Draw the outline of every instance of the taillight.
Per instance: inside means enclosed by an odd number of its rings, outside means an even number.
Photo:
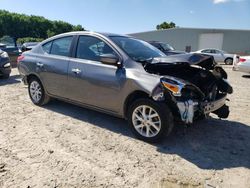
[[[18,55],[17,62],[18,63],[23,60],[25,56],[24,55],[20,55],[19,57]]]
[[[243,58],[241,58],[240,57],[239,62],[245,62],[247,60]]]

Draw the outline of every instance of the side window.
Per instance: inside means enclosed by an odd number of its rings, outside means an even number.
[[[150,43],[150,44],[159,49],[162,49],[161,45],[157,43]]]
[[[52,42],[47,42],[49,43],[44,44],[42,47],[45,52],[49,54],[50,53],[51,45],[52,47]]]
[[[211,53],[211,50],[203,50],[202,53]]]
[[[89,60],[98,61],[100,60],[100,56],[104,54],[112,54],[116,55],[116,54],[113,49],[100,39],[90,36],[80,36],[78,43],[76,55],[76,58],[85,59]]]
[[[54,40],[52,44],[50,55],[51,54],[63,56],[69,56],[71,44],[73,38],[71,35],[70,37],[66,37]]]
[[[221,54],[221,52],[217,50],[215,50],[216,55],[217,54]]]

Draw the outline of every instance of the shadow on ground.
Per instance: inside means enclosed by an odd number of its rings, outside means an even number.
[[[19,75],[12,75],[14,76],[10,76],[8,79],[0,78],[0,86],[13,84],[20,83],[21,82],[20,77]]]
[[[229,121],[210,118],[193,124],[192,126],[188,127],[181,125],[177,125],[171,135],[158,144],[153,144],[157,147],[157,151],[166,154],[176,154],[188,161],[203,169],[219,169],[239,167],[243,167],[250,168],[250,126],[244,124],[239,122]],[[102,128],[134,138],[127,125],[127,122],[121,119],[83,108],[62,102],[55,100],[48,104],[45,108],[89,123]]]
[[[243,78],[250,78],[250,75],[242,75]]]

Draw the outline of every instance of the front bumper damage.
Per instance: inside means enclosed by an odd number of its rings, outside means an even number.
[[[195,113],[198,112],[205,115],[211,113],[211,112],[216,114],[221,118],[226,118],[229,114],[229,110],[227,106],[225,104],[227,99],[227,95],[225,94],[219,98],[213,101],[207,102],[208,101],[200,102],[191,100],[183,101],[177,101],[177,107],[178,107],[181,119],[184,123],[189,124],[193,123],[194,117],[195,117]]]

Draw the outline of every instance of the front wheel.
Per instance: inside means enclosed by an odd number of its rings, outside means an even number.
[[[163,138],[163,136],[165,136],[169,135],[172,130],[174,125],[172,112],[171,112],[166,104],[153,101],[149,99],[139,99],[134,102],[129,108],[128,115],[128,120],[134,134],[140,139],[149,142],[156,142]]]
[[[28,89],[30,98],[34,104],[40,106],[44,105],[49,102],[50,98],[45,92],[45,91],[39,79],[35,77],[34,77],[29,80],[29,82]]]

